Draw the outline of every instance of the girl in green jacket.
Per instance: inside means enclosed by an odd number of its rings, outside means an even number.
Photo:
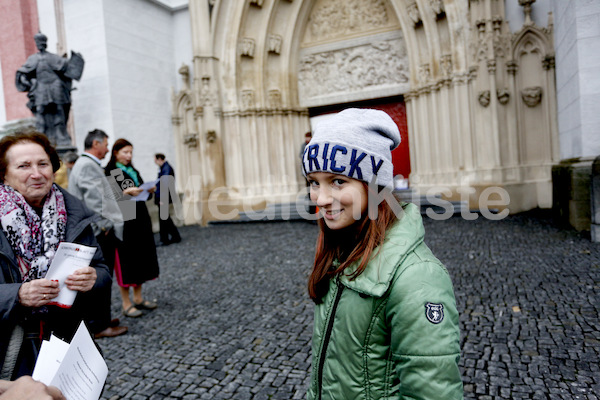
[[[318,124],[302,156],[303,172],[309,182],[311,199],[319,208],[319,234],[314,265],[308,283],[309,296],[316,302],[312,348],[313,365],[308,400],[427,399],[448,400],[463,399],[463,389],[458,363],[460,355],[458,317],[452,285],[448,272],[424,243],[424,229],[418,208],[411,204],[400,205],[392,195],[393,171],[391,152],[401,142],[397,126],[385,112],[369,109],[347,109]]]

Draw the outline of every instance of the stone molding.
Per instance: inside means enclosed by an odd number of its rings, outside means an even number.
[[[388,11],[388,0],[319,0],[313,7],[303,40],[303,46],[310,46],[311,44],[347,38],[349,35],[354,36],[370,34],[376,31],[384,31],[400,27],[394,13]]]
[[[391,34],[377,35],[344,42],[339,47],[321,46],[303,50],[299,61],[298,76],[298,87],[301,106],[317,105],[326,102],[330,103],[342,98],[365,99],[373,96],[378,91],[384,90],[397,95],[409,90],[409,68],[404,41],[400,33],[395,32]]]
[[[308,117],[310,112],[306,109],[296,109],[292,108],[278,109],[256,108],[249,110],[230,110],[224,111],[220,114],[223,118],[242,117],[259,117],[268,116],[266,117],[275,116],[301,116]]]

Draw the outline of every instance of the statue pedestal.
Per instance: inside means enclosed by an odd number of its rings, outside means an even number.
[[[30,129],[35,130],[35,120],[34,116],[29,118],[25,118],[8,122],[0,127],[0,137],[13,134],[17,132]]]
[[[37,131],[35,125],[36,121],[34,117],[29,118],[25,118],[8,122],[2,126],[0,126],[0,137],[14,134],[18,132]],[[58,154],[61,159],[64,154],[69,152],[73,152],[77,153],[77,147],[70,144],[66,145],[55,146]]]
[[[58,146],[57,145],[56,150],[60,158],[62,159],[64,154],[68,153],[69,152],[73,152],[77,153],[77,148],[74,146],[68,146],[62,145],[64,146]]]

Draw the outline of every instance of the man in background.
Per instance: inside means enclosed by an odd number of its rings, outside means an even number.
[[[164,176],[174,180],[175,176],[174,170],[166,160],[165,154],[159,153],[155,153],[155,162],[159,167],[159,171],[158,176],[159,182],[156,189],[155,196],[155,202],[159,207],[159,231],[160,241],[159,245],[168,245],[172,243],[178,243],[181,241],[181,237],[176,227],[169,214],[165,220],[160,217],[160,211],[161,207],[169,207],[172,202],[171,195],[166,186],[165,178],[161,179]],[[164,204],[161,200],[161,185],[162,187],[162,192],[167,191],[168,195],[168,202]]]
[[[76,161],[70,174],[68,189],[70,193],[84,202],[86,206],[97,214],[100,218],[92,224],[94,232],[112,276],[114,270],[115,256],[118,241],[123,239],[123,217],[120,209],[110,190],[109,184],[105,176],[101,161],[109,151],[108,146],[108,135],[101,130],[95,129],[86,136],[84,143],[84,153]],[[117,336],[126,333],[128,328],[123,326],[119,326],[120,320],[111,318],[111,287],[109,286],[104,292],[98,293],[99,299],[89,306],[93,308],[92,318],[89,322],[90,327],[96,338]]]

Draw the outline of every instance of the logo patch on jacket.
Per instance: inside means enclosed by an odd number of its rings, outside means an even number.
[[[425,311],[426,317],[431,323],[436,324],[441,323],[444,317],[443,306],[441,303],[437,304],[428,302],[425,305],[426,310]]]

